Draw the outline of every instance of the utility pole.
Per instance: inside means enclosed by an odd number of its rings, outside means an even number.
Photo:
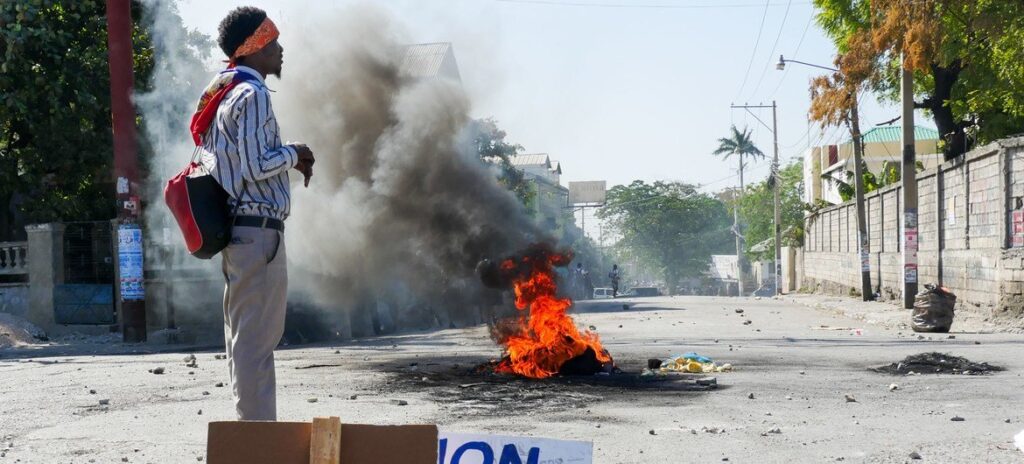
[[[854,155],[855,195],[859,251],[859,260],[861,268],[861,287],[863,301],[873,301],[873,294],[870,276],[870,262],[869,239],[866,227],[866,219],[864,199],[863,172],[863,159],[861,137],[859,122],[858,100],[856,91],[851,91],[852,107],[850,112],[851,131]]]
[[[773,161],[771,171],[773,177],[774,229],[774,261],[775,295],[781,295],[781,217],[780,199],[781,177],[779,171],[779,157],[777,123],[777,106],[774,99],[772,103],[773,125]]]
[[[773,118],[772,127],[768,128],[755,114],[755,119],[771,131],[773,135],[773,159],[771,167],[771,177],[773,188],[774,203],[773,230],[774,252],[773,267],[775,290],[776,295],[781,294],[781,219],[780,196],[779,156],[777,126],[777,105],[774,99],[771,105],[730,105],[734,109],[741,108],[748,111],[752,108],[771,108]],[[742,184],[742,168],[741,170],[741,186]]]
[[[131,99],[133,87],[133,56],[130,0],[106,0],[112,120],[114,163],[114,175],[116,183],[118,259],[119,297],[120,309],[119,316],[124,342],[134,343],[147,341],[143,264],[143,245],[141,223],[140,180],[138,176],[137,149],[135,120],[136,116]]]
[[[903,228],[904,236],[903,249],[904,289],[903,296],[905,309],[912,309],[914,305],[914,300],[918,290],[918,264],[917,260],[918,244],[918,192],[916,174],[916,164],[913,91],[913,72],[907,69],[905,61],[901,67],[902,132],[902,139],[903,147],[901,172],[903,211]]]
[[[743,180],[743,170],[744,168],[742,155],[739,155],[739,166],[740,188],[734,196],[734,230],[736,246],[737,261],[737,265],[738,297],[744,297],[744,281],[745,275],[743,263],[743,246],[744,238],[741,232],[740,220],[739,217],[740,199],[742,195],[744,181]]]

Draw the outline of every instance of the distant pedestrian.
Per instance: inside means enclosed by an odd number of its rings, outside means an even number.
[[[588,299],[593,298],[594,291],[594,287],[590,273],[586,269],[582,269],[582,275],[583,287],[584,299]]]
[[[620,280],[620,273],[616,263],[614,264],[612,269],[608,276],[611,281],[612,289],[612,294],[613,298],[617,297]]]

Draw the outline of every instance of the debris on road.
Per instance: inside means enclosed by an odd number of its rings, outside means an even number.
[[[219,388],[224,386],[223,382],[219,382],[215,384],[216,385],[214,386]]]
[[[915,452],[911,452],[909,456],[911,460],[920,460],[923,458],[922,457],[919,453]]]
[[[308,398],[307,401],[309,403],[316,403],[318,402],[318,398],[314,397],[310,397],[312,398]]]
[[[697,379],[695,384],[702,386],[706,386],[717,387],[717,378],[713,377],[707,377],[709,378]]]
[[[226,355],[224,354],[218,354],[214,356],[215,360],[224,360],[226,359]]]
[[[392,400],[389,402],[393,405],[400,406],[404,406],[408,405],[408,402],[405,400]]]
[[[894,391],[899,389],[899,385],[894,383],[893,383],[889,385],[888,390],[890,391]]]
[[[776,428],[771,429],[766,432],[762,432],[760,436],[767,436],[771,434],[781,434],[782,432],[780,428],[776,427]]]
[[[745,310],[738,308],[734,311],[738,314],[743,314]]]
[[[950,419],[950,420],[956,422],[961,422],[966,420],[962,417],[958,416],[955,416]]]
[[[184,358],[185,366],[191,368],[198,368],[197,360],[195,355],[193,354],[189,354]]]
[[[729,372],[733,370],[732,364],[727,364],[718,365],[710,358],[698,354],[694,352],[688,352],[681,355],[676,355],[664,360],[656,367],[653,365],[659,360],[651,359],[648,362],[649,368],[653,369],[657,368],[662,372],[713,373]]]
[[[912,329],[916,332],[934,332],[945,333],[949,331],[954,319],[954,309],[957,297],[946,288],[927,283],[924,290],[916,295],[912,315]]]
[[[754,393],[749,393],[748,398],[749,399],[753,400],[754,398],[755,400],[755,396]]]
[[[982,375],[1005,370],[1004,368],[986,363],[975,363],[965,358],[934,352],[910,355],[902,361],[873,369],[876,372],[897,375],[934,374]]]
[[[846,394],[845,397],[845,401],[849,403],[853,403],[857,402],[856,398],[849,394]]]
[[[151,369],[147,372],[149,372],[156,375],[160,375],[164,374],[165,370],[163,367],[156,367],[158,368]]]

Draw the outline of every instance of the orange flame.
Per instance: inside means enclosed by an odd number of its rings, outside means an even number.
[[[508,356],[495,368],[495,372],[512,373],[531,378],[546,378],[557,374],[564,363],[582,354],[589,348],[595,353],[599,362],[606,363],[612,360],[604,350],[597,335],[588,331],[580,332],[566,311],[572,306],[572,299],[558,297],[553,265],[564,265],[569,261],[566,256],[555,253],[541,253],[503,261],[499,266],[503,272],[510,273],[517,267],[526,271],[512,278],[515,294],[515,305],[520,311],[528,310],[528,315],[520,316],[516,332],[503,342]]]

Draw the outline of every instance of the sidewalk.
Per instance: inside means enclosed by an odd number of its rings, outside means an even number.
[[[833,314],[840,315],[861,321],[868,325],[875,325],[898,330],[912,331],[910,324],[910,310],[903,309],[895,301],[862,301],[857,298],[820,294],[788,294],[779,297],[781,300],[799,304]],[[951,333],[1007,333],[1020,334],[1024,333],[1024,320],[996,319],[976,312],[959,310],[956,313]]]

